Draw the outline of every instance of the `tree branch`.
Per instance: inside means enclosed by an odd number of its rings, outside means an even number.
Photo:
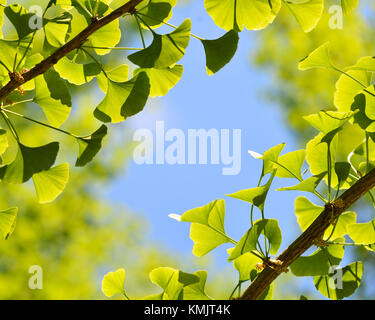
[[[277,257],[280,262],[280,268],[272,268],[268,266],[260,273],[250,285],[239,299],[242,300],[256,300],[278,276],[300,256],[313,245],[318,243],[321,239],[326,229],[330,226],[331,222],[337,218],[361,197],[372,189],[375,185],[375,169],[374,169],[360,179],[351,187],[347,190],[335,201],[331,204],[327,204],[322,212],[306,231],[301,234],[288,248]]]
[[[144,0],[131,0],[102,18],[94,19],[90,25],[75,37],[44,60],[25,73],[21,74],[12,74],[8,83],[0,89],[0,101],[4,100],[7,96],[9,94],[23,84],[44,73],[60,60],[72,51],[82,46],[89,36],[99,29],[119,18],[126,13],[133,13],[136,6]]]

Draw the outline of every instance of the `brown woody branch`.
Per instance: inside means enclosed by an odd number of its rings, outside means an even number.
[[[351,187],[347,190],[335,201],[331,204],[326,205],[323,211],[307,230],[300,235],[288,248],[277,257],[281,264],[282,268],[272,268],[268,266],[261,272],[246,290],[240,298],[240,300],[256,300],[278,276],[300,256],[313,245],[320,242],[325,231],[330,225],[337,218],[361,197],[372,189],[375,185],[375,169],[374,169],[360,179]]]
[[[75,37],[44,60],[25,73],[21,74],[16,74],[19,76],[11,76],[8,83],[0,89],[0,101],[4,100],[11,92],[19,87],[23,84],[33,79],[47,71],[62,58],[64,57],[72,51],[82,46],[89,36],[99,29],[119,18],[126,13],[135,13],[135,7],[144,0],[131,0],[102,18],[92,19],[92,23]]]

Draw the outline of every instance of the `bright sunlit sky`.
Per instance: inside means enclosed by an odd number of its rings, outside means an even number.
[[[152,100],[142,113],[129,120],[128,124],[135,128],[147,128],[155,132],[155,121],[164,120],[166,129],[175,128],[183,130],[187,136],[187,129],[242,129],[242,169],[239,175],[231,176],[223,176],[221,172],[222,165],[137,165],[132,161],[124,174],[115,181],[108,192],[109,199],[123,204],[130,209],[147,218],[151,227],[150,240],[187,255],[191,254],[193,243],[189,237],[189,224],[180,223],[167,217],[169,213],[181,214],[190,209],[204,205],[218,198],[223,198],[226,202],[226,230],[228,235],[237,240],[249,229],[250,204],[224,196],[239,190],[255,187],[261,170],[262,161],[253,159],[248,153],[248,149],[261,153],[273,146],[283,142],[287,144],[283,152],[288,152],[301,148],[278,107],[271,104],[261,97],[261,89],[266,91],[271,81],[270,76],[251,66],[249,57],[256,44],[254,32],[241,32],[238,50],[230,64],[213,76],[207,76],[205,68],[205,58],[203,48],[200,42],[193,37],[182,61],[185,70],[181,81],[165,97]],[[294,200],[298,194],[291,192],[279,192],[273,191],[281,186],[293,185],[296,181],[276,179],[268,198],[265,211],[266,217],[278,219],[283,233],[282,251],[300,234],[294,213]],[[223,30],[219,29],[205,12],[202,1],[195,1],[188,5],[175,8],[171,23],[178,25],[187,17],[191,18],[193,25],[192,32],[206,38],[217,38],[223,34]],[[228,267],[226,248],[230,247],[224,245],[210,253],[219,267]],[[312,279],[307,279],[304,283],[311,287]],[[171,29],[161,28],[164,33]]]

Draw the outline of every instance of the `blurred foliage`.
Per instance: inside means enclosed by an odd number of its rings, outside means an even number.
[[[348,16],[344,15],[343,29],[330,29],[329,20],[333,15],[328,13],[330,6],[340,4],[335,0],[326,0],[324,14],[314,30],[308,33],[301,32],[297,22],[291,18],[291,12],[284,6],[273,24],[257,34],[257,44],[251,59],[262,71],[266,70],[272,77],[273,82],[271,87],[266,88],[265,97],[276,103],[286,112],[288,123],[306,139],[311,137],[311,126],[301,117],[321,110],[335,109],[333,105],[333,95],[335,88],[335,83],[341,75],[336,72],[317,69],[302,72],[297,68],[298,62],[315,49],[327,41],[331,43],[332,60],[339,66],[346,66],[353,65],[360,57],[373,55],[375,51],[375,45],[373,33],[374,24],[373,11],[370,12],[369,7],[374,5],[373,1],[365,0],[360,1],[360,6]]]

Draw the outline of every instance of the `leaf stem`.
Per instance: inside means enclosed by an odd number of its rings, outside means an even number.
[[[13,111],[6,109],[2,109],[1,112],[4,113],[4,112],[9,113],[24,119],[49,128],[60,132],[75,138],[77,139],[81,138],[69,132],[59,128],[57,128],[48,124],[31,118]]]
[[[139,22],[138,17],[137,15],[134,15],[134,17],[136,21],[139,32],[139,33],[141,37],[143,48],[144,50],[146,47],[146,46],[144,38],[142,29]]]
[[[138,12],[137,15],[141,15],[148,18],[171,27],[175,29],[179,28],[178,27],[174,25],[159,19],[157,19],[153,17],[147,15],[141,12]],[[190,36],[202,41],[202,40],[206,40],[194,34],[190,33]],[[142,22],[144,23],[143,19]],[[147,24],[146,25],[147,27]]]

